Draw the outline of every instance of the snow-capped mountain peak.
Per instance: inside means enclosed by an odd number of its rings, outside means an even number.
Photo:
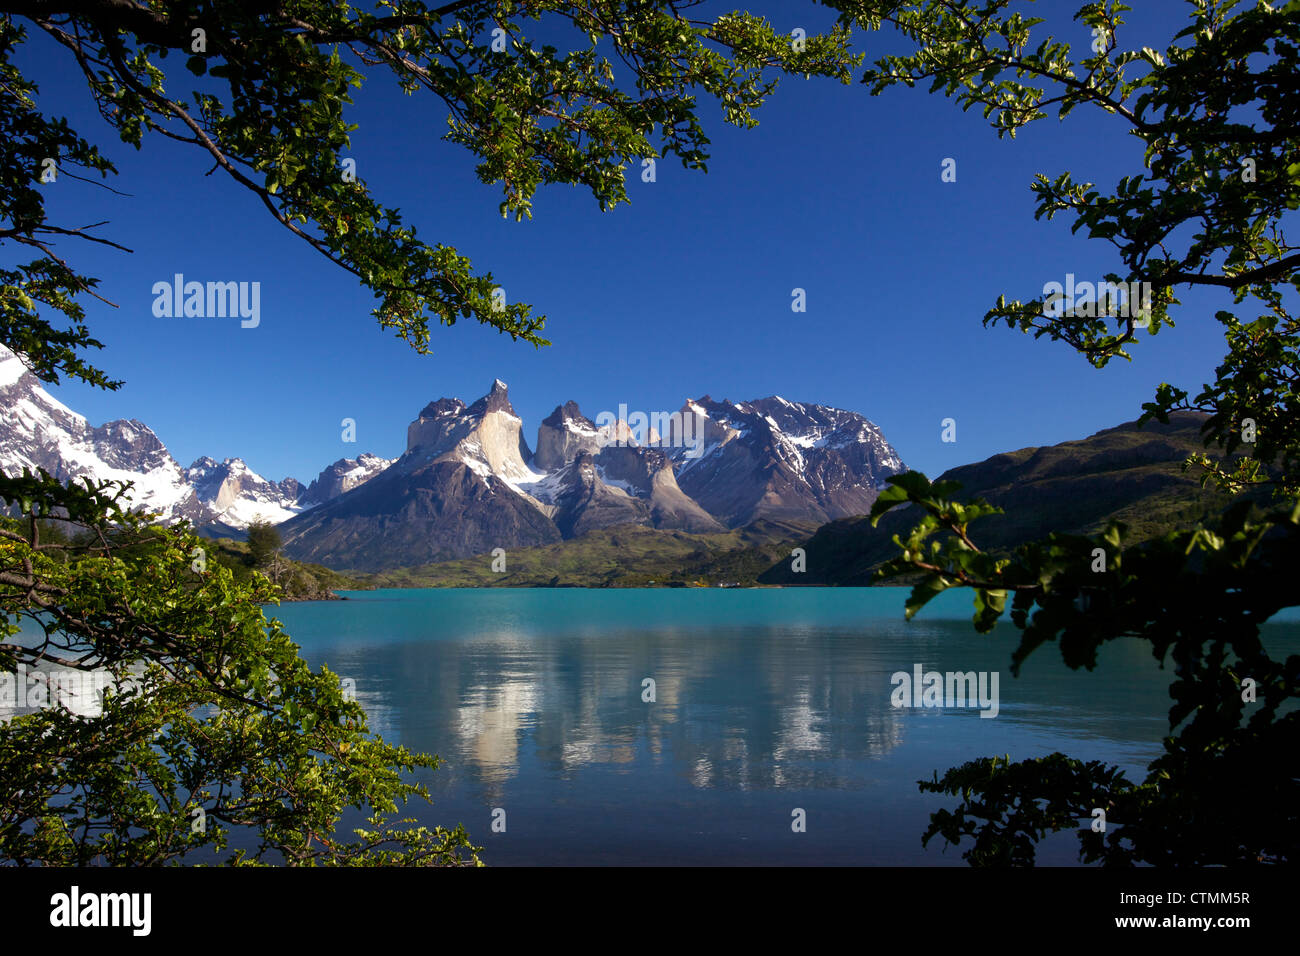
[[[246,528],[254,519],[277,524],[302,511],[304,506],[298,502],[303,489],[297,479],[287,478],[280,482],[271,482],[255,472],[240,458],[228,458],[219,463],[206,456],[195,461],[185,474],[200,499],[216,513],[215,520],[235,528]]]
[[[139,421],[113,421],[93,429],[85,418],[53,398],[13,352],[0,345],[0,405],[5,410],[0,423],[0,470],[12,475],[43,469],[63,483],[82,477],[102,480],[134,482],[130,497],[135,508],[160,514],[164,520],[196,519],[205,513],[182,470],[150,428]]]
[[[42,468],[63,483],[80,477],[133,482],[129,497],[134,508],[159,514],[165,523],[186,519],[199,528],[210,526],[243,529],[255,518],[277,523],[365,482],[392,463],[373,454],[335,464],[346,464],[345,476],[335,483],[326,470],[313,484],[314,497],[293,477],[276,482],[263,478],[238,457],[219,462],[204,455],[187,468],[180,467],[157,435],[139,420],[115,420],[96,427],[51,396],[15,353],[0,345],[0,405],[4,411],[0,424],[0,469],[9,475]]]
[[[716,401],[707,396],[686,402],[682,411],[704,417],[703,452],[692,457],[681,442],[674,442],[671,454],[678,467],[677,478],[683,491],[729,525],[743,524],[761,517],[801,517],[819,520],[866,512],[888,476],[905,471],[904,464],[876,426],[859,414],[826,406],[792,402],[778,395],[744,402]]]

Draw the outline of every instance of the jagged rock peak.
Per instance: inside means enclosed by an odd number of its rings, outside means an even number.
[[[596,452],[603,443],[601,432],[592,421],[583,416],[576,402],[570,400],[562,406],[557,406],[553,413],[542,422],[538,429],[537,450],[535,456],[535,465],[545,471],[560,469],[573,460],[579,452]]]
[[[508,395],[508,385],[499,379],[495,379],[488,393],[473,404],[468,410],[470,414],[483,415],[497,410],[518,417],[510,403]]]
[[[457,416],[463,413],[466,407],[462,401],[456,398],[448,398],[444,397],[428,404],[421,411],[418,418],[425,419],[430,419],[449,416]]]
[[[557,406],[550,416],[543,420],[542,424],[551,427],[558,427],[568,421],[594,431],[596,427],[594,423],[582,414],[576,401],[570,400],[561,406]]]
[[[368,453],[363,453],[355,459],[341,458],[323,470],[305,491],[302,497],[304,503],[319,504],[333,499],[367,482],[393,464],[396,459],[387,459]]]

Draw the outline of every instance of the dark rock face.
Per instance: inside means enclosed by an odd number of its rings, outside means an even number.
[[[295,478],[289,477],[275,483],[275,486],[284,498],[296,501],[300,499],[307,488]]]
[[[289,556],[335,568],[373,571],[490,553],[494,548],[513,548],[552,543],[561,540],[560,532],[546,515],[494,477],[483,478],[462,462],[442,460],[403,473],[385,473],[354,490],[279,526]]]
[[[498,411],[505,412],[513,416],[515,412],[508,398],[508,386],[498,378],[493,383],[488,393],[472,405],[468,410],[468,414],[481,417],[489,412]]]
[[[137,471],[148,471],[164,467],[174,461],[163,444],[147,425],[136,420],[116,420],[90,430],[89,438],[98,450],[100,459],[111,467]]]
[[[317,478],[296,496],[302,504],[309,506],[325,503],[352,489],[361,485],[386,469],[393,462],[367,453],[356,459],[340,459],[321,471]],[[292,479],[287,479],[282,484],[293,481],[295,485],[301,485]]]
[[[649,506],[644,500],[605,483],[599,476],[594,456],[583,451],[568,467],[560,489],[555,498],[558,508],[552,519],[564,538],[576,537],[590,530],[626,524],[649,524]]]
[[[703,533],[724,531],[725,527],[681,490],[677,482],[672,461],[665,451],[655,448],[640,448],[628,446],[605,446],[595,459],[607,481],[619,482],[627,486],[637,496],[646,500],[649,523],[654,527]]]
[[[744,403],[716,402],[706,397],[684,407],[683,415],[693,406],[707,414],[703,455],[692,460],[682,448],[674,448],[678,483],[684,493],[729,527],[742,526],[758,519],[823,521],[867,512],[887,477],[906,469],[877,426],[853,412],[791,402],[775,397]]]
[[[539,425],[535,465],[546,471],[556,470],[571,462],[582,452],[595,453],[601,446],[601,437],[594,423],[582,415],[577,404],[571,401],[559,407]]]
[[[457,398],[441,398],[428,404],[420,413],[418,418],[423,419],[443,418],[449,416],[458,416],[465,411],[465,404]]]

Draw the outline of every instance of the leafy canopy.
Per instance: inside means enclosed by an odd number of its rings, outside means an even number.
[[[1094,536],[1055,535],[999,557],[980,550],[972,524],[1001,513],[981,500],[959,502],[956,485],[912,473],[893,478],[872,509],[872,519],[905,505],[919,520],[877,577],[917,579],[905,606],[909,619],[938,593],[959,586],[973,589],[975,629],[988,634],[1005,614],[1022,633],[1012,672],[1039,646],[1055,641],[1070,668],[1094,668],[1101,645],[1124,638],[1146,641],[1160,664],[1173,663],[1169,733],[1144,782],[1132,783],[1118,769],[1057,754],[1014,763],[1005,757],[976,760],[922,783],[922,789],[962,798],[956,809],[936,812],[923,840],[972,841],[963,856],[975,865],[1032,864],[1037,841],[1053,830],[1080,830],[1080,858],[1110,864],[1231,864],[1295,860],[1300,853],[1300,789],[1293,756],[1300,750],[1300,654],[1276,661],[1261,642],[1261,625],[1282,608],[1300,604],[1293,571],[1300,566],[1300,409],[1297,405],[1299,327],[1293,313],[1300,252],[1285,239],[1284,227],[1300,204],[1300,88],[1294,83],[1300,51],[1300,2],[1246,6],[1234,0],[1189,0],[1190,22],[1163,51],[1122,47],[1124,5],[1113,0],[1084,4],[1074,16],[1078,46],[1040,31],[1045,19],[1025,15],[1012,0],[897,2],[886,0],[829,0],[845,25],[892,31],[907,42],[907,52],[878,59],[861,77],[874,93],[926,81],[966,110],[978,106],[1002,137],[1054,112],[1062,120],[1079,108],[1099,109],[1144,145],[1143,165],[1107,191],[1063,173],[1034,180],[1038,218],[1072,217],[1071,230],[1111,244],[1122,270],[1107,280],[1152,284],[1151,312],[1146,317],[1093,308],[1052,309],[1041,297],[1025,302],[1000,297],[983,321],[1069,344],[1098,368],[1169,327],[1178,287],[1221,288],[1238,304],[1252,298],[1262,313],[1252,320],[1221,309],[1227,351],[1214,379],[1192,400],[1186,390],[1164,382],[1141,418],[1163,421],[1177,408],[1204,411],[1205,452],[1187,463],[1239,498],[1218,518],[1142,546],[1125,545],[1122,523]],[[1113,826],[1096,833],[1088,826],[1095,808],[1104,809]]]
[[[274,556],[278,553],[282,545],[281,537],[276,527],[265,520],[258,518],[249,523],[246,531],[249,554],[254,566],[263,566]]]
[[[501,215],[531,216],[533,195],[541,184],[585,186],[606,211],[628,201],[623,171],[643,158],[676,155],[687,169],[706,170],[709,142],[697,113],[699,95],[718,101],[727,123],[746,128],[783,73],[834,77],[846,83],[860,58],[847,53],[847,29],[794,42],[760,17],[738,12],[700,20],[689,15],[701,2],[613,0],[581,5],[553,0],[457,2],[433,8],[417,0],[383,0],[368,7],[324,0],[248,3],[243,0],[86,0],[0,0],[0,239],[31,247],[40,257],[0,275],[0,333],[50,382],[59,371],[109,386],[108,378],[76,357],[76,347],[95,347],[76,295],[95,292],[96,279],[76,273],[53,249],[54,237],[69,236],[106,243],[88,227],[73,228],[48,222],[40,177],[49,158],[64,175],[114,175],[116,168],[97,148],[39,108],[36,84],[17,69],[12,57],[34,28],[57,43],[91,90],[102,118],[121,141],[140,149],[153,136],[184,143],[207,155],[216,171],[247,189],[271,217],[375,293],[377,320],[421,353],[428,351],[430,317],[448,326],[467,317],[540,347],[545,319],[525,304],[493,302],[496,280],[448,244],[427,242],[348,168],[351,92],[374,77],[388,77],[413,99],[412,120],[429,100],[446,118],[446,139],[472,153],[480,181],[502,185]],[[62,330],[47,315],[53,311],[73,323]]]

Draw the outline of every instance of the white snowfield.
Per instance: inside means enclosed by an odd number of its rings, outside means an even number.
[[[0,360],[0,388],[5,388],[16,383],[21,376],[27,372],[27,368],[15,354],[3,346],[0,346],[0,352],[3,356]]]
[[[118,420],[97,428],[49,394],[14,353],[0,345],[0,470],[14,475],[43,468],[62,482],[83,478],[133,483],[127,495],[132,508],[159,514],[167,524],[186,518],[197,526],[217,522],[241,529],[256,519],[279,523],[311,507],[283,488],[297,483],[287,480],[278,484],[261,477],[237,457],[220,462],[203,457],[186,470],[178,464],[152,430],[138,421]],[[354,487],[383,470],[391,461],[365,454],[345,474],[344,487]]]
[[[42,467],[64,482],[84,477],[99,480],[135,482],[129,496],[133,506],[164,515],[169,520],[180,518],[186,506],[198,503],[178,463],[163,451],[161,456],[154,455],[147,470],[119,466],[104,460],[103,440],[85,419],[49,394],[15,354],[0,345],[0,394],[4,409],[3,425],[0,429],[0,468],[10,475],[21,474],[25,467],[34,473]],[[127,442],[156,437],[144,425],[117,422],[116,439]]]

